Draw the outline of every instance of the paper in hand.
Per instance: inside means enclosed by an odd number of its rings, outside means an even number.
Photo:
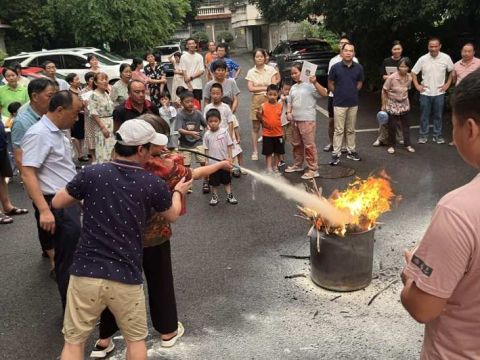
[[[317,65],[307,61],[303,61],[302,72],[301,70],[300,80],[303,82],[309,83],[309,79],[310,77],[315,75],[317,70]]]

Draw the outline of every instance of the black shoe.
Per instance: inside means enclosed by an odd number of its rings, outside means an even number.
[[[336,155],[332,155],[332,157],[330,163],[331,166],[337,166],[339,164],[340,160],[340,156]]]
[[[342,155],[343,154],[349,153],[348,152],[347,148],[342,148],[341,151]]]
[[[358,154],[357,152],[351,152],[347,154],[347,159],[349,159],[355,161],[360,161],[361,159]]]
[[[78,161],[81,162],[86,162],[90,161],[90,158],[86,155],[84,156],[82,156],[78,158]]]
[[[233,169],[232,174],[233,177],[240,178],[241,176],[240,170],[238,168],[234,168],[236,169]]]
[[[203,184],[202,189],[202,191],[205,195],[206,194],[210,193],[210,187],[208,182],[206,180]]]

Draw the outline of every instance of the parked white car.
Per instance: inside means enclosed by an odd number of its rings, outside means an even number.
[[[64,76],[70,73],[77,73],[80,77],[81,81],[84,82],[84,76],[89,70],[90,65],[87,62],[88,55],[92,54],[96,56],[99,61],[100,67],[108,76],[111,84],[119,80],[119,64],[123,62],[131,63],[131,59],[123,59],[115,61],[111,60],[101,53],[101,50],[96,48],[74,48],[70,49],[45,50],[34,52],[23,52],[17,55],[6,58],[4,62],[4,67],[15,62],[19,62],[22,67],[39,67],[47,60],[54,62],[56,65],[58,73]]]
[[[170,63],[169,59],[174,53],[178,52],[182,53],[180,44],[167,44],[169,45],[156,46],[153,52],[155,56],[157,63],[160,63],[164,69],[164,70],[168,76],[173,75],[173,64]]]

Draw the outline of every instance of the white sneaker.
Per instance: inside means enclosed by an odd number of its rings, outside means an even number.
[[[307,180],[312,179],[318,177],[319,177],[319,175],[318,171],[314,171],[310,170],[306,172],[301,176],[302,179]]]
[[[382,144],[378,138],[377,140],[375,140],[373,144],[372,145],[372,146],[377,147],[381,146]]]
[[[258,154],[257,152],[253,152],[251,156],[251,160],[256,161],[258,160]]]
[[[300,167],[293,165],[291,166],[289,166],[284,170],[285,172],[286,173],[301,172],[305,169],[302,167]]]
[[[94,350],[91,352],[90,357],[93,358],[105,358],[114,350],[115,346],[112,338],[109,345],[105,348],[98,345],[98,344],[100,340],[97,340],[94,346]]]
[[[261,143],[263,140],[263,136],[260,136],[257,140],[258,143]]]
[[[160,345],[165,348],[169,348],[174,346],[178,339],[184,335],[185,330],[181,322],[178,322],[177,333],[177,334],[170,339],[169,340],[165,340],[161,339]]]

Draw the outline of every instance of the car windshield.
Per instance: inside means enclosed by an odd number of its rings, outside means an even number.
[[[319,52],[330,51],[332,50],[329,44],[327,43],[301,43],[297,44],[291,44],[291,49],[292,53],[306,53]]]
[[[124,61],[127,60],[123,57],[117,54],[103,50],[96,50],[95,53],[114,61]]]
[[[175,52],[180,50],[179,47],[175,45],[176,46],[172,46],[158,47],[156,49],[160,55],[170,55],[174,53]]]
[[[84,56],[92,55],[96,56],[100,64],[107,65],[117,65],[119,64],[97,53],[88,53]]]

